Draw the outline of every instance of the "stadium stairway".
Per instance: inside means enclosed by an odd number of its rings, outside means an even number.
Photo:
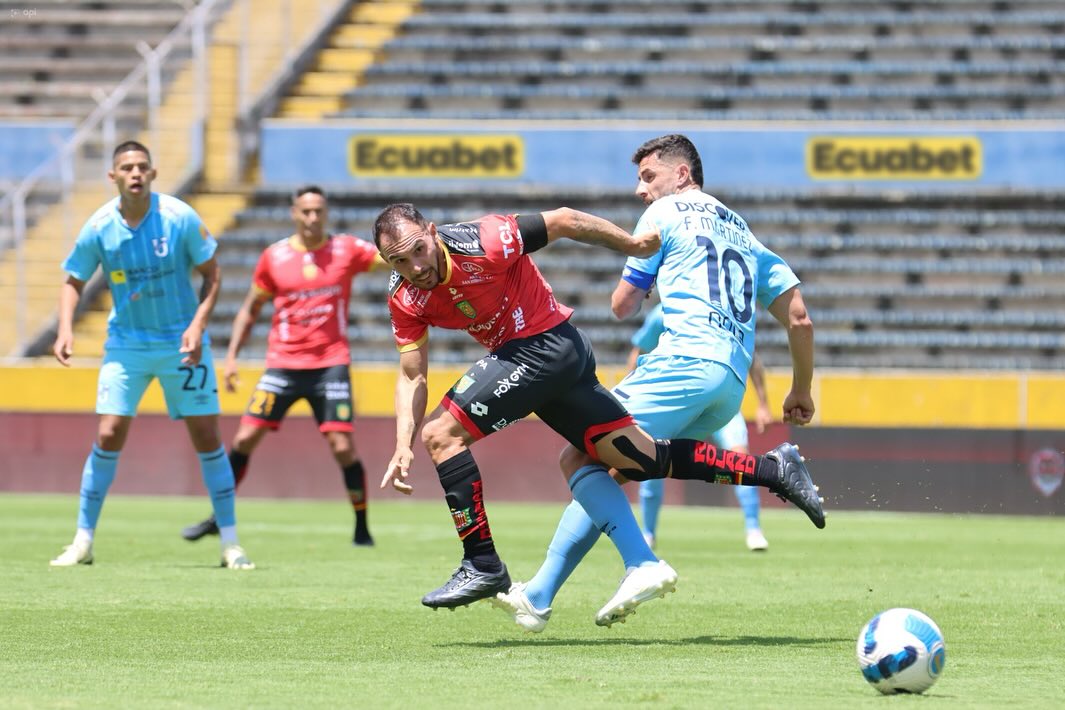
[[[285,118],[318,118],[341,110],[346,93],[362,85],[365,71],[377,61],[380,48],[394,37],[403,22],[418,11],[419,0],[369,0],[353,5],[347,20],[332,33],[325,47],[317,55],[314,67],[302,75],[298,83],[280,105],[278,115]]]
[[[283,68],[294,50],[284,40],[297,45],[307,39],[321,16],[312,12],[284,13],[278,0],[251,0],[230,5],[214,26],[209,49],[210,81],[209,113],[204,139],[205,160],[200,191],[184,195],[215,235],[225,231],[233,218],[246,204],[237,144],[238,49],[250,17],[255,18],[255,33],[248,52],[247,93],[256,97]],[[58,288],[62,278],[59,266],[83,222],[113,194],[113,187],[103,177],[77,184],[68,199],[46,208],[28,231],[22,268],[26,287],[26,321],[32,342],[46,336],[53,329]],[[149,144],[159,175],[154,187],[160,192],[176,192],[189,176],[174,168],[185,164],[189,152],[189,138],[195,118],[195,71],[190,62],[176,74],[164,95],[156,134],[139,133],[136,138]],[[76,326],[78,356],[99,356],[106,333],[106,317],[111,305],[105,288],[102,295],[88,303]],[[6,323],[16,323],[19,285],[15,250],[10,250],[0,262],[0,316]],[[20,343],[15,328],[0,329],[0,355],[19,355],[28,343]]]

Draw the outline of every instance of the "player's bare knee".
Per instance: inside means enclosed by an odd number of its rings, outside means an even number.
[[[569,480],[575,472],[584,466],[595,462],[594,460],[583,451],[569,444],[560,452],[559,459],[559,465],[565,479]]]
[[[463,443],[462,430],[450,415],[431,417],[423,426],[421,434],[421,440],[431,458],[435,461],[447,458],[446,453],[454,449],[462,448]]]

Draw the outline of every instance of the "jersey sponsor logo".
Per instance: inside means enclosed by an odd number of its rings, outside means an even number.
[[[499,431],[507,427],[511,422],[504,418],[492,425],[492,429],[495,431]]]
[[[464,300],[456,304],[458,310],[469,319],[474,319],[477,314],[475,310],[468,300]]]
[[[517,307],[512,313],[512,317],[514,321],[515,332],[519,332],[524,329],[526,326],[522,307]]]
[[[493,177],[518,177],[524,173],[524,141],[520,135],[496,134],[472,135],[450,134],[356,134],[349,141],[349,171],[355,177],[448,178]]]
[[[477,416],[482,417],[487,415],[489,411],[488,406],[480,402],[475,402],[470,405],[470,411]]]
[[[465,261],[459,265],[462,270],[467,273],[472,274],[479,274],[483,273],[484,269],[480,265],[469,261]]]
[[[110,279],[112,283],[117,284],[125,284],[127,280],[125,271],[121,269],[117,269],[110,272]]]
[[[486,253],[481,243],[479,223],[460,223],[454,224],[442,225],[438,227],[438,235],[449,251],[458,252],[465,256],[484,256]]]
[[[472,325],[466,330],[472,334],[491,330],[496,324],[498,317],[498,312],[488,321],[484,323]]]
[[[504,259],[509,259],[510,255],[519,250],[511,246],[515,241],[515,237],[509,222],[499,226],[499,239],[503,247],[503,253]]]
[[[431,295],[431,292],[422,290],[412,286],[403,291],[402,301],[405,306],[417,311],[422,311],[425,307]]]
[[[808,139],[806,146],[806,166],[808,175],[814,180],[975,180],[982,176],[982,144],[979,138],[971,136],[819,136]]]
[[[525,375],[528,371],[528,366],[524,364],[519,364],[515,370],[508,376],[496,381],[498,386],[493,390],[494,397],[498,398],[510,391],[512,389],[519,386],[518,383]]]

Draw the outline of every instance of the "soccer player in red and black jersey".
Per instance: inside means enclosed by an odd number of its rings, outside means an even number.
[[[438,473],[465,555],[448,582],[424,596],[422,603],[433,608],[462,606],[509,590],[511,578],[496,551],[486,515],[481,476],[468,446],[533,412],[577,449],[589,464],[577,468],[568,479],[574,498],[617,548],[629,572],[604,612],[611,619],[616,610],[661,596],[674,589],[678,574],[648,548],[622,489],[598,461],[631,480],[668,477],[766,486],[781,492],[823,526],[820,502],[809,475],[799,458],[783,460],[716,450],[697,440],[655,440],[637,426],[621,404],[597,379],[594,356],[586,336],[568,321],[572,310],[557,301],[529,254],[562,237],[604,246],[631,256],[652,255],[661,245],[657,231],[632,235],[606,220],[567,207],[531,215],[490,215],[471,222],[438,226],[426,220],[412,204],[393,204],[376,217],[374,242],[393,269],[389,292],[389,305],[401,361],[396,393],[397,444],[381,484],[409,494],[412,489],[408,479],[417,429]],[[428,326],[465,330],[489,349],[453,386],[427,419]]]
[[[351,358],[347,336],[347,316],[352,280],[357,274],[386,266],[373,245],[352,235],[326,233],[328,206],[323,190],[313,185],[296,190],[290,212],[297,232],[269,246],[260,256],[249,291],[234,320],[224,370],[225,389],[234,392],[238,383],[237,356],[266,301],[272,300],[274,308],[264,371],[251,398],[231,446],[229,455],[237,486],[244,479],[250,456],[267,431],[278,429],[289,407],[301,398],[307,400],[341,470],[355,516],[354,545],[374,545],[367,526],[365,472],[352,439],[353,406],[349,368]],[[183,537],[193,540],[218,532],[213,516],[182,531]]]

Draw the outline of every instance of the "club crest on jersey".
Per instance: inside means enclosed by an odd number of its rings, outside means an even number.
[[[116,284],[126,284],[126,275],[124,270],[118,269],[110,272],[110,277],[112,282]]]
[[[349,421],[351,418],[351,409],[346,403],[342,403],[337,406],[336,410],[337,416],[340,421]]]
[[[461,313],[470,319],[474,319],[477,315],[475,310],[467,299],[456,304],[456,306]]]
[[[162,258],[166,257],[169,253],[169,244],[167,235],[161,237],[152,239],[153,251],[157,257]]]

